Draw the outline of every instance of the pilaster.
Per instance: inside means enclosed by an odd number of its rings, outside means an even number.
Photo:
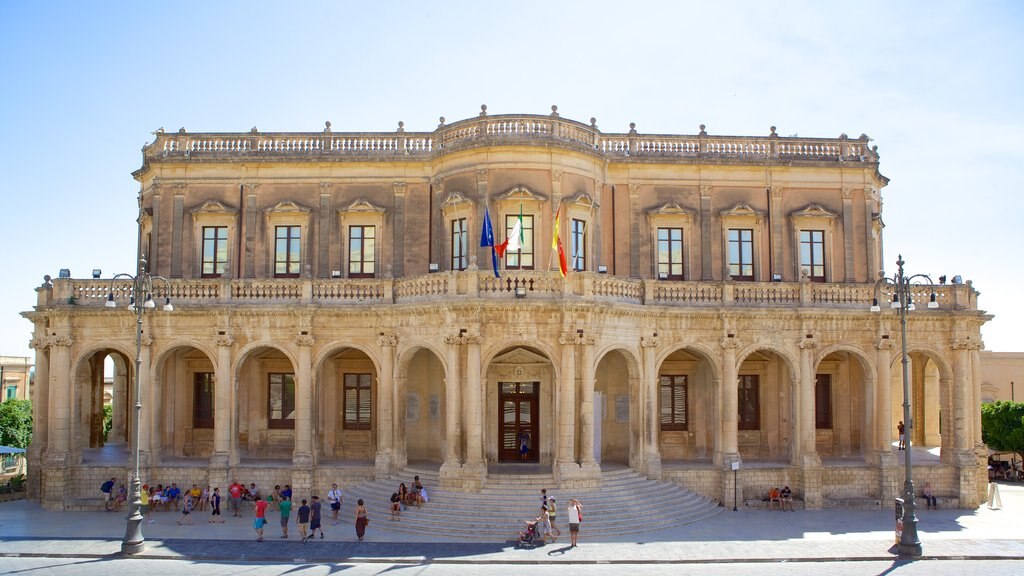
[[[381,349],[381,371],[378,375],[377,392],[378,405],[376,410],[377,420],[377,449],[375,461],[376,477],[381,478],[391,474],[393,465],[393,417],[397,417],[394,408],[393,356],[398,337],[392,334],[388,335],[382,332],[378,338],[378,344]]]
[[[643,372],[643,384],[640,388],[640,404],[643,409],[643,415],[641,419],[644,457],[641,472],[646,475],[649,479],[660,480],[662,471],[660,456],[660,418],[658,402],[658,371],[656,365],[656,353],[660,343],[656,332],[651,336],[641,336],[640,343],[642,352]]]

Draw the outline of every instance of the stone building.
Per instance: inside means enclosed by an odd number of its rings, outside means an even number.
[[[0,356],[0,402],[13,399],[22,400],[32,399],[30,387],[32,365],[30,357],[10,356]]]
[[[734,477],[743,496],[758,497],[772,485],[789,484],[811,509],[859,498],[877,504],[898,495],[904,474],[893,444],[901,411],[900,323],[894,310],[869,311],[874,299],[891,299],[889,288],[876,282],[884,266],[881,190],[887,183],[868,139],[759,136],[661,135],[603,132],[596,126],[551,115],[489,115],[483,106],[480,115],[420,132],[338,133],[328,127],[319,133],[157,133],[134,176],[140,184],[139,251],[151,272],[169,280],[154,284],[157,300],[171,299],[174,312],[146,311],[141,350],[142,428],[138,430],[144,478],[225,485],[236,477],[305,490],[399,473],[411,462],[435,464],[448,489],[478,490],[496,464],[527,462],[563,488],[598,486],[605,467],[623,466],[714,498],[732,498]],[[40,426],[31,449],[30,494],[49,508],[71,507],[95,493],[99,480],[128,470],[135,368],[135,319],[127,280],[57,279],[42,285],[31,319],[40,378],[35,413]],[[978,406],[980,327],[987,320],[969,283],[920,288],[919,303],[934,289],[940,308],[913,311],[908,326],[916,444],[940,448],[940,458],[917,465],[914,475],[963,507],[975,506],[986,485]],[[114,428],[105,444],[98,427],[104,377],[113,379]],[[492,247],[480,245],[485,220],[491,222],[496,244],[517,235],[492,271]],[[559,271],[559,242],[569,271]],[[107,356],[115,374],[103,374]]]

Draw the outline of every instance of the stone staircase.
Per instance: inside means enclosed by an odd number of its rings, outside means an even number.
[[[584,506],[583,529],[588,540],[649,532],[696,522],[715,516],[723,509],[708,499],[672,484],[649,480],[629,469],[617,469],[603,472],[603,486],[595,491],[561,492],[551,474],[488,474],[485,489],[478,493],[454,492],[438,489],[438,469],[411,466],[391,478],[346,487],[341,516],[347,521],[353,517],[357,499],[364,499],[373,530],[424,535],[435,534],[440,539],[452,538],[479,541],[504,542],[514,538],[526,520],[535,518],[540,514],[541,489],[546,487],[549,496],[557,499],[557,526],[563,533],[561,540],[568,540],[568,502],[575,496]],[[419,475],[431,500],[420,508],[411,507],[401,513],[399,521],[390,521],[390,497],[401,481],[409,486],[414,475]]]

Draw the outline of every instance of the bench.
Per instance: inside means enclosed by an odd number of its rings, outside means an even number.
[[[744,502],[744,506],[750,508],[757,508],[767,510],[769,509],[769,500],[753,499],[746,499]],[[794,497],[792,500],[793,510],[801,510],[805,509],[805,504],[803,500]],[[787,512],[788,510],[788,502],[787,504]]]
[[[64,509],[67,511],[100,511],[104,510],[104,500],[100,497],[79,497],[77,498],[66,498],[64,501]]]

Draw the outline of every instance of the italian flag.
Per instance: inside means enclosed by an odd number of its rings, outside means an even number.
[[[560,224],[560,205],[557,211],[553,229],[552,249],[557,251],[559,263],[559,270],[563,278],[567,275],[567,260],[559,234]]]
[[[511,231],[509,233],[505,241],[500,244],[494,246],[498,256],[503,258],[506,251],[516,252],[522,249],[523,240],[522,213],[522,206],[521,204],[519,217]]]

